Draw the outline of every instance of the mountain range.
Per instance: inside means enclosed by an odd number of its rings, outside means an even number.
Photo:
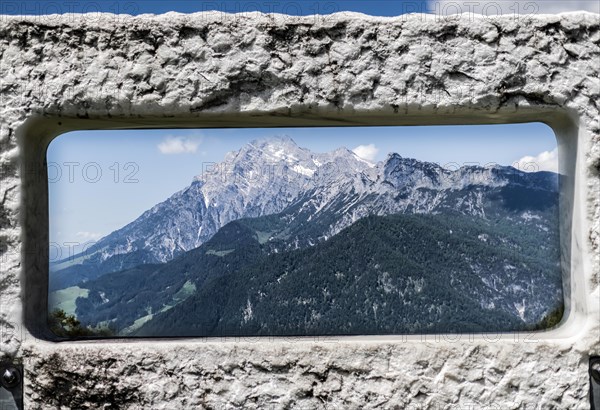
[[[535,189],[538,193],[527,199],[547,203],[548,197],[556,195],[558,179],[556,174],[543,172],[527,174],[510,167],[463,167],[452,172],[435,164],[400,157],[391,153],[386,160],[374,165],[360,158],[350,150],[341,148],[330,153],[318,154],[297,146],[290,137],[273,137],[250,142],[238,151],[228,153],[224,160],[195,178],[191,185],[145,212],[133,222],[101,239],[81,253],[51,264],[50,290],[56,290],[112,272],[147,263],[163,263],[204,243],[227,223],[241,218],[256,217],[286,211],[292,220],[295,213],[310,221],[327,209],[343,204],[339,216],[323,234],[328,237],[368,214],[413,213],[436,213],[451,209],[472,215],[485,216],[484,197],[506,189],[519,196],[519,190]]]
[[[313,153],[286,137],[273,137],[250,142],[194,178],[190,186],[142,214],[138,219],[102,239],[84,253],[51,265],[50,290],[56,292],[76,286],[88,292],[86,297],[77,297],[75,313],[82,322],[94,326],[111,323],[123,334],[209,335],[222,334],[325,334],[342,310],[355,312],[344,319],[355,324],[337,329],[347,334],[382,332],[440,331],[443,323],[465,330],[483,327],[487,316],[502,330],[531,326],[560,305],[562,297],[558,248],[558,175],[550,172],[524,173],[510,167],[465,166],[455,170],[390,153],[385,160],[372,164],[343,147],[329,153]],[[294,294],[308,291],[296,284],[310,276],[314,292],[328,293],[319,305],[317,295],[305,295],[302,303],[290,304]],[[272,308],[301,319],[293,325],[265,319]],[[345,255],[345,260],[325,269],[313,263],[321,257],[332,259],[334,255]],[[429,298],[406,309],[407,294],[417,295],[416,289]],[[330,282],[333,278],[359,269],[353,276],[354,285]],[[348,296],[370,283],[360,302]],[[386,288],[403,295],[394,303],[388,300]],[[465,311],[459,325],[447,319]],[[429,259],[416,263],[418,254],[429,255]],[[398,233],[396,248],[390,232]],[[455,303],[466,292],[468,299]],[[295,286],[285,285],[291,277]],[[409,317],[400,322],[396,315]],[[194,320],[174,320],[185,316]]]

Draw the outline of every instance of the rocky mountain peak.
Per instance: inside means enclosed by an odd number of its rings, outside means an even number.
[[[436,164],[403,157],[396,153],[390,153],[384,161],[373,164],[359,157],[349,149],[342,147],[326,153],[316,153],[298,146],[289,136],[283,135],[257,139],[226,155],[223,161],[208,168],[188,187],[147,211],[134,221],[99,241],[83,255],[78,255],[72,260],[89,261],[91,277],[124,268],[124,255],[135,255],[135,263],[165,262],[184,252],[198,247],[208,240],[222,227],[234,220],[277,214],[289,209],[297,209],[308,222],[316,215],[326,213],[333,209],[340,209],[339,218],[329,220],[325,236],[329,237],[359,219],[372,213],[379,214],[414,212],[430,212],[441,207],[449,207],[473,213],[483,212],[480,197],[453,199],[452,193],[471,186],[484,187],[501,187],[512,182],[553,190],[557,179],[543,173],[536,175],[521,173],[513,168],[471,167],[449,170]],[[79,271],[81,267],[60,263],[61,269],[75,269]],[[65,281],[66,285],[77,283]]]

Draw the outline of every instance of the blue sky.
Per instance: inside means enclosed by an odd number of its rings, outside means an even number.
[[[568,0],[564,1],[546,0],[537,1],[523,0],[507,0],[474,2],[469,0],[432,0],[428,1],[416,0],[352,0],[348,1],[306,0],[282,1],[278,0],[236,1],[227,0],[207,1],[188,0],[182,1],[147,0],[118,0],[82,1],[73,0],[51,1],[18,1],[2,0],[0,4],[0,14],[21,15],[60,14],[71,12],[86,13],[108,12],[134,15],[148,13],[158,14],[173,11],[185,13],[213,10],[236,13],[253,11],[272,12],[296,15],[327,14],[340,11],[353,11],[378,16],[393,16],[413,12],[436,12],[444,14],[452,14],[458,12],[474,12],[487,15],[511,15],[516,12],[522,14],[553,13],[567,11],[585,10],[599,12],[600,4],[597,0]]]
[[[80,131],[63,134],[51,142],[47,154],[49,185],[50,241],[59,243],[95,240],[131,222],[146,210],[187,186],[208,164],[221,161],[227,152],[235,150],[254,139],[276,135],[286,135],[292,137],[298,145],[316,152],[326,152],[344,146],[375,162],[383,159],[391,152],[453,168],[465,164],[491,164],[511,165],[525,158],[525,162],[539,162],[541,168],[553,169],[556,158],[556,141],[553,131],[546,125],[539,123],[467,126],[367,127],[250,129],[158,130]]]
[[[110,0],[90,2],[64,1],[43,2],[26,0],[18,2],[9,2],[1,7],[4,14],[48,14],[72,12],[107,12],[128,14],[163,13],[170,11],[185,13],[214,10],[234,13],[256,11],[281,13],[295,15],[326,14],[341,11],[354,11],[373,15],[388,16],[397,15],[412,11],[427,12],[428,1],[376,1],[346,1],[342,2],[334,1],[312,0],[280,1],[273,0],[253,1],[232,1],[228,0],[206,1],[197,1],[193,0],[179,1],[148,0],[140,1],[118,1]]]

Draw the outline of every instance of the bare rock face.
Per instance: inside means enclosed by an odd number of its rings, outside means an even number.
[[[598,14],[574,13],[553,16],[484,18],[470,15],[441,18],[419,15],[380,19],[346,12],[330,16],[293,17],[280,15],[207,13],[187,15],[172,13],[160,16],[74,15],[0,18],[0,272],[0,355],[24,361],[26,408],[120,408],[141,409],[206,408],[470,408],[588,408],[587,357],[600,353],[599,273],[600,229],[600,131],[598,102],[600,85],[600,27]],[[576,219],[581,222],[576,251],[582,254],[580,273],[568,290],[579,299],[567,301],[578,321],[577,330],[545,336],[512,335],[507,338],[472,336],[354,340],[215,340],[53,344],[34,338],[22,320],[22,312],[32,300],[23,300],[23,284],[35,287],[23,253],[23,232],[46,216],[22,212],[23,201],[46,200],[42,187],[22,185],[23,176],[37,170],[24,168],[23,156],[30,142],[24,127],[30,117],[135,120],[185,118],[222,118],[230,120],[288,118],[351,121],[378,116],[390,122],[410,118],[419,123],[463,123],[519,119],[522,112],[535,109],[568,114],[579,127],[571,140],[562,139],[564,148],[578,143]]]
[[[62,288],[80,283],[84,279],[93,279],[104,274],[147,263],[164,263],[185,252],[198,247],[208,240],[223,226],[234,220],[274,214],[282,211],[304,192],[318,185],[324,185],[323,189],[334,189],[332,177],[322,177],[314,174],[323,166],[327,166],[338,173],[347,172],[352,174],[368,168],[369,164],[350,151],[344,149],[329,153],[319,154],[300,147],[291,138],[284,136],[276,136],[249,142],[238,151],[230,152],[222,162],[208,165],[204,171],[195,177],[189,186],[156,205],[125,226],[102,238],[82,252],[51,265],[50,289]],[[76,260],[77,264],[71,264],[70,260]]]
[[[289,136],[274,136],[251,141],[236,151],[229,152],[221,163],[208,164],[203,172],[195,177],[189,186],[156,205],[125,226],[100,239],[80,253],[52,263],[50,267],[50,290],[61,289],[114,272],[144,264],[166,262],[205,243],[220,229],[229,222],[243,218],[254,218],[283,212],[298,224],[302,218],[307,222],[328,209],[345,209],[342,219],[329,227],[326,237],[330,237],[362,217],[374,214],[438,212],[443,208],[478,216],[485,215],[483,199],[494,195],[493,189],[511,184],[535,187],[556,192],[557,184],[555,176],[532,176],[511,167],[465,167],[452,171],[435,164],[402,157],[391,153],[386,160],[371,164],[343,146],[329,153],[314,153],[297,145]],[[316,238],[308,237],[305,232],[296,242],[315,243]],[[298,207],[303,218],[290,214],[288,207]],[[466,192],[468,187],[476,187],[480,192]]]

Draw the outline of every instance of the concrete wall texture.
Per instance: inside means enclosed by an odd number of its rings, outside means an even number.
[[[30,17],[0,16],[0,321],[0,356],[24,362],[26,409],[189,409],[193,408],[418,409],[582,409],[589,408],[587,363],[589,356],[600,353],[600,300],[598,255],[600,251],[600,120],[600,15],[585,13],[524,17],[507,16],[492,19],[467,15],[444,18],[421,15],[381,18],[345,13],[330,16],[292,17],[279,15],[202,13],[189,15],[173,14],[158,16],[73,15]],[[23,320],[27,278],[24,227],[47,216],[24,214],[24,201],[46,200],[44,195],[23,186],[23,153],[30,141],[23,125],[32,118],[126,119],[132,121],[216,118],[243,123],[244,118],[263,118],[327,120],[381,117],[393,122],[414,116],[416,123],[498,121],[537,111],[563,113],[576,125],[577,154],[566,161],[574,164],[579,210],[573,214],[584,229],[576,238],[581,257],[570,278],[571,294],[580,299],[568,320],[577,325],[543,336],[469,337],[303,339],[124,341],[55,343],[34,337]]]

